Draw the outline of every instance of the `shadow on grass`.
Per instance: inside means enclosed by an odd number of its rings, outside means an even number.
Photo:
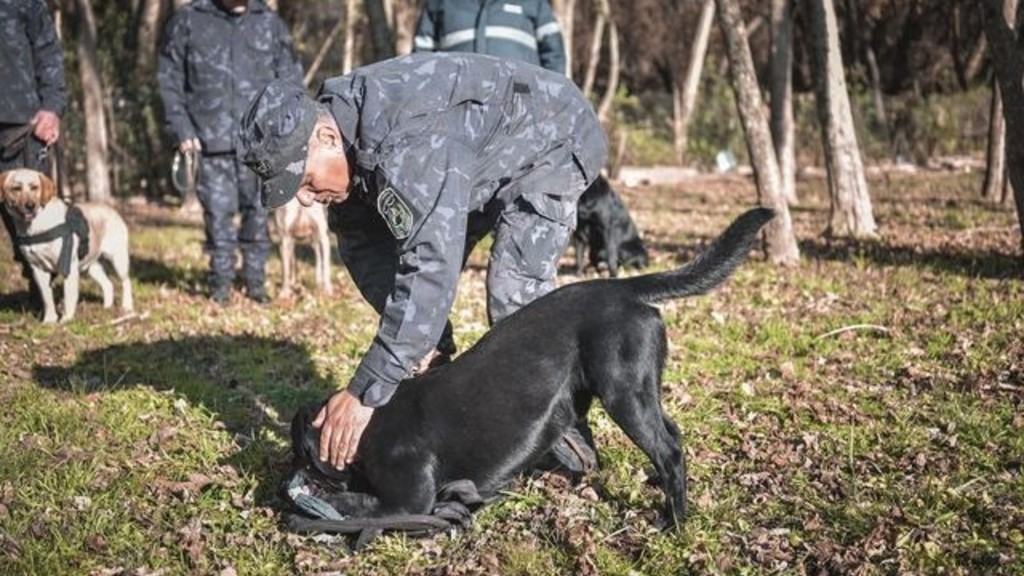
[[[156,259],[146,257],[132,256],[131,265],[131,274],[134,281],[141,283],[166,286],[193,295],[204,292],[207,279],[207,270],[203,268],[193,268],[169,266],[166,262]]]
[[[145,343],[120,344],[84,352],[73,365],[35,365],[32,378],[42,387],[81,394],[102,393],[132,387],[148,387],[162,391],[172,391],[188,400],[190,404],[202,407],[233,432],[238,449],[224,461],[258,480],[257,499],[260,504],[278,507],[276,492],[289,456],[261,433],[269,428],[287,441],[291,417],[301,405],[324,398],[335,389],[329,380],[318,374],[306,348],[289,341],[252,336],[215,335],[172,338]]]
[[[928,268],[938,272],[987,279],[1010,279],[1024,276],[1024,264],[1019,256],[990,250],[948,249],[941,250],[896,246],[878,241],[843,239],[822,239],[798,241],[802,259],[852,263],[857,259],[865,259],[878,265]],[[683,243],[651,241],[647,246],[655,253],[669,254],[673,266],[681,265],[691,260],[704,250],[713,238],[703,238],[695,237],[693,242]]]
[[[0,311],[8,311],[23,314],[37,315],[41,317],[40,311],[42,306],[33,306],[31,296],[28,288],[8,293],[0,293]]]
[[[990,250],[948,249],[941,250],[903,246],[895,246],[878,241],[867,240],[837,239],[830,240],[818,239],[799,242],[802,257],[826,261],[852,262],[856,259],[865,259],[882,266],[908,266],[929,268],[937,272],[989,279],[1008,279],[1024,275],[1020,257]]]

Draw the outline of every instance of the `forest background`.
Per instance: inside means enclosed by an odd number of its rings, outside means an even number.
[[[717,153],[727,150],[745,164],[748,150],[729,81],[729,61],[720,26],[711,26],[698,89],[686,121],[680,104],[706,3],[698,0],[563,0],[554,2],[571,44],[571,76],[600,104],[613,146],[611,170],[623,165],[671,164],[713,169]],[[857,135],[866,162],[929,165],[947,157],[983,153],[988,140],[993,74],[980,3],[957,0],[837,0],[835,5],[841,51]],[[65,120],[65,156],[70,182],[77,183],[76,194],[99,198],[140,194],[157,201],[172,193],[168,178],[172,148],[165,135],[155,77],[156,55],[164,22],[181,0],[63,0],[53,3],[64,38],[71,104]],[[326,78],[393,53],[408,53],[419,0],[313,0],[271,2],[290,26],[312,91]],[[792,84],[798,166],[822,166],[823,160],[813,96],[813,46],[809,13],[798,4],[792,11]],[[773,51],[775,2],[743,0],[739,2],[757,76],[767,91]],[[84,177],[87,172],[108,174],[109,182],[100,177]]]

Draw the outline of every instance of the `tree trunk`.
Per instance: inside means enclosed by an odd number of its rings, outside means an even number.
[[[747,40],[747,35],[737,0],[716,0],[719,22],[726,45],[733,87],[754,171],[760,205],[776,210],[776,217],[766,226],[765,239],[767,257],[773,264],[794,265],[799,262],[799,250],[794,236],[790,214],[785,200],[782,195],[779,171],[767,119],[765,115],[752,57]]]
[[[704,0],[693,43],[690,50],[690,57],[682,87],[678,87],[678,83],[673,83],[673,117],[674,149],[676,160],[679,165],[685,164],[688,141],[688,129],[696,103],[700,85],[700,80],[709,42],[711,28],[714,22],[715,6],[714,0]]]
[[[375,60],[382,60],[396,56],[394,34],[390,27],[383,0],[365,0],[365,7],[368,19]]]
[[[573,51],[574,19],[576,0],[552,0],[552,8],[561,27],[562,31],[565,50],[566,66],[566,74],[569,78],[573,78]]]
[[[343,74],[347,74],[353,70],[355,59],[355,30],[358,19],[358,9],[357,0],[345,0],[345,35],[343,65]]]
[[[807,0],[811,22],[813,40],[814,82],[831,198],[829,220],[825,235],[864,238],[875,237],[877,230],[861,157],[856,137],[839,46],[837,23],[832,0]]]
[[[792,70],[793,62],[792,39],[792,0],[772,0],[771,9],[771,56],[770,61],[771,73],[770,82],[771,104],[771,131],[779,168],[783,198],[791,205],[795,205],[797,201],[795,182],[795,134],[792,97]]]
[[[619,84],[620,66],[619,36],[617,27],[610,15],[610,7],[607,0],[601,0],[608,14],[607,20],[609,31],[609,72],[606,89],[597,110],[598,119],[603,125],[607,125],[611,114],[617,89]]]
[[[1001,198],[1006,185],[1006,139],[1004,114],[1001,96],[997,80],[993,78],[990,111],[990,117],[988,138],[986,154],[986,168],[985,177],[982,189],[982,197],[988,199]]]
[[[407,54],[412,51],[413,39],[415,33],[416,17],[418,16],[417,7],[408,1],[400,1],[391,5],[392,12],[391,16],[392,28],[395,32],[395,46],[397,54]]]
[[[595,20],[593,36],[590,48],[590,57],[588,62],[583,85],[582,86],[582,91],[588,98],[592,93],[600,58],[601,46],[603,42],[603,36],[607,22],[607,16],[605,12],[599,9]]]
[[[984,0],[985,24],[986,33],[992,48],[991,53],[1003,103],[1006,135],[1006,158],[1009,179],[1013,190],[1022,238],[1021,247],[1024,253],[1024,86],[1021,81],[1024,76],[1024,58],[1018,48],[1019,34],[1003,15],[1004,0]]]
[[[884,130],[887,136],[890,134],[890,130],[883,92],[881,74],[874,49],[868,44],[865,49],[865,55],[870,83],[873,97],[874,112],[876,121],[880,127]]]
[[[987,36],[981,35],[975,44],[967,61],[964,73],[965,79],[969,85],[973,83],[973,81],[981,72],[983,65],[987,60],[986,58],[988,50]]]
[[[982,190],[982,197],[994,200],[998,197],[1000,201],[1005,200],[1007,189],[1009,185],[1006,170],[1006,127],[1001,92],[999,88],[998,80],[994,77],[992,84],[989,131],[986,158],[986,172]],[[1003,16],[1010,27],[1015,28],[1018,0],[1004,0],[1003,7]]]
[[[109,151],[103,83],[97,52],[96,23],[90,0],[76,0],[77,16],[77,49],[82,89],[83,114],[85,121],[86,174],[87,196],[90,201],[99,202],[109,202],[112,198],[109,165]]]
[[[141,3],[136,36],[137,38],[136,69],[140,77],[149,77],[156,61],[156,56],[159,34],[159,27],[162,20],[164,2],[160,0],[150,0]]]
[[[341,15],[336,24],[332,27],[318,52],[306,72],[303,82],[308,87],[318,71],[330,49],[333,45],[338,36],[346,26],[347,20],[347,13]]]

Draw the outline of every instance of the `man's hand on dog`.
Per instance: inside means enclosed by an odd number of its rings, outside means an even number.
[[[311,424],[320,430],[320,441],[319,452],[321,460],[328,461],[337,469],[341,469],[354,461],[361,437],[375,409],[363,405],[359,399],[346,391],[342,391],[332,395]]]

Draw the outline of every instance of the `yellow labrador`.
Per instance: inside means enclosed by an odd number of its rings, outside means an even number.
[[[106,309],[114,304],[114,290],[101,261],[106,261],[112,268],[122,287],[122,311],[126,313],[133,311],[132,287],[129,277],[128,231],[126,223],[114,209],[106,205],[83,203],[72,207],[56,196],[54,182],[44,174],[28,169],[15,169],[0,174],[0,206],[11,215],[16,231],[15,245],[23,254],[31,267],[44,304],[43,323],[53,323],[58,321],[51,282],[57,276],[64,276],[63,305],[60,323],[68,322],[74,317],[79,296],[80,271],[86,271],[100,286],[103,293],[103,304]],[[80,252],[81,240],[88,235],[88,250]],[[76,217],[76,208],[83,218]]]
[[[274,215],[276,226],[280,235],[280,246],[283,274],[281,297],[287,297],[291,295],[296,275],[295,244],[297,239],[312,243],[315,256],[315,275],[318,288],[323,294],[331,296],[333,292],[331,277],[331,246],[325,208],[321,203],[305,208],[295,198],[276,210]]]

